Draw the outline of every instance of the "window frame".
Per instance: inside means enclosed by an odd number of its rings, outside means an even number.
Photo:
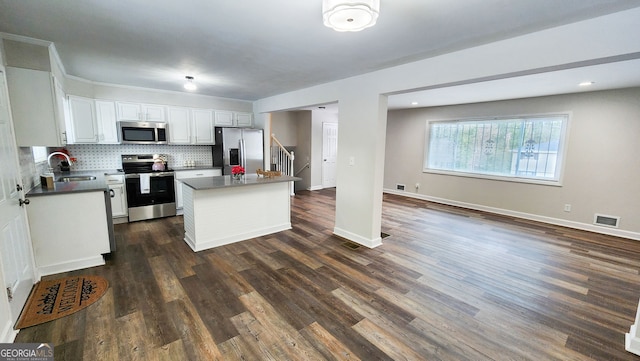
[[[570,128],[572,116],[572,111],[557,111],[559,112],[539,113],[532,113],[512,115],[489,116],[431,119],[427,119],[425,123],[425,136],[423,158],[423,173],[437,174],[491,180],[544,185],[553,186],[562,186],[564,177],[566,160],[568,152],[568,145]],[[537,118],[550,117],[553,116],[565,117],[562,127],[558,147],[558,156],[556,162],[556,169],[558,173],[554,179],[532,178],[515,175],[511,176],[469,172],[453,170],[434,169],[428,167],[429,161],[430,138],[431,124],[436,123],[451,123],[481,121],[499,120],[503,120],[525,118]]]
[[[48,153],[47,148],[46,146],[32,146],[31,148],[31,152],[34,159],[34,163],[38,164],[39,163],[46,162],[48,157]]]

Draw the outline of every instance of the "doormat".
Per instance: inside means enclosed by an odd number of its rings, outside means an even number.
[[[78,276],[38,282],[32,290],[21,314],[16,324],[15,328],[20,329],[51,321],[69,315],[87,307],[101,298],[108,288],[108,281],[102,277],[98,276]]]

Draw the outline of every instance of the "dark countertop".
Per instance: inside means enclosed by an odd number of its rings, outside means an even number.
[[[208,166],[200,165],[202,166],[180,167],[169,167],[173,170],[176,171],[180,171],[199,170],[220,169],[222,169],[222,167],[218,167]]]
[[[234,180],[228,175],[224,176],[208,177],[190,178],[182,179],[183,184],[195,190],[202,190],[232,187],[250,186],[271,183],[287,182],[292,181],[297,181],[303,179],[298,177],[284,176],[269,178],[260,177],[253,175],[246,175],[240,180]]]
[[[68,182],[54,182],[54,189],[50,189],[44,188],[39,185],[30,190],[26,195],[27,197],[62,194],[68,193],[81,192],[107,191],[109,189],[105,180],[105,175],[114,175],[119,174],[124,175],[124,173],[113,170],[91,170],[87,171],[75,171],[62,173],[58,172],[54,173],[54,179],[58,179],[67,176],[80,176],[87,175],[96,176],[95,180],[78,181]]]

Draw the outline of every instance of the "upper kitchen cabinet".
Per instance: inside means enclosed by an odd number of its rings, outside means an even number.
[[[167,114],[167,118],[169,139],[169,143],[174,144],[191,144],[191,135],[190,126],[191,120],[189,108],[175,107],[168,107]]]
[[[252,125],[252,113],[234,112],[236,124],[239,127],[251,127]]]
[[[72,144],[75,143],[81,144],[88,143],[98,143],[98,130],[94,100],[92,99],[74,96],[69,96],[70,128],[68,134],[68,143]]]
[[[225,126],[234,126],[234,121],[233,112],[229,111],[215,111],[215,125],[224,127]]]
[[[18,146],[45,146],[58,147],[66,145],[65,106],[65,97],[64,92],[59,84],[50,72],[37,70],[12,67],[6,67],[6,73],[14,127]]]
[[[117,108],[118,120],[123,121],[142,121],[161,122],[165,122],[165,106],[123,102],[117,102]]]
[[[252,124],[252,113],[238,112],[227,111],[223,111],[215,110],[215,125],[223,127],[250,127]]]
[[[215,144],[214,133],[214,113],[212,110],[200,109],[193,109],[192,112],[193,123],[192,130],[193,144]]]
[[[115,144],[119,143],[117,125],[117,116],[115,102],[111,101],[96,100],[95,103],[96,113],[96,117],[98,128],[98,142],[102,144]]]

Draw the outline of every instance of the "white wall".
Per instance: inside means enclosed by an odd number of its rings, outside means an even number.
[[[309,190],[313,183],[313,175],[310,168],[301,169],[312,156],[312,112],[308,111],[300,111],[296,112],[290,112],[296,114],[296,129],[297,146],[295,151],[294,168],[294,172],[301,170],[297,176],[303,179],[294,183],[294,187],[296,191],[301,190]]]
[[[71,77],[67,77],[65,81],[65,91],[67,94],[107,100],[115,100],[167,105],[212,109],[249,112],[253,112],[253,106],[251,102],[247,101],[188,93],[167,91],[107,84],[89,82],[78,78]]]
[[[405,184],[407,193],[414,193],[417,197],[523,216],[571,226],[640,239],[640,162],[637,147],[640,129],[640,88],[625,89],[453,106],[426,108],[388,112],[384,189],[395,190],[397,184]],[[423,173],[426,121],[431,120],[560,112],[571,111],[569,135],[561,187],[474,178],[428,173]],[[619,231],[592,225],[595,213],[621,217]],[[564,212],[564,204],[571,204],[571,212]],[[420,182],[420,189],[416,193],[414,184]]]

